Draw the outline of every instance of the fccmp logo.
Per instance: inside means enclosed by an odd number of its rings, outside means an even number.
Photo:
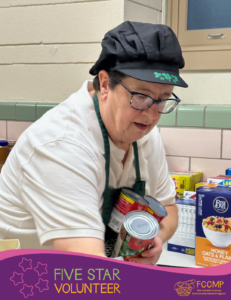
[[[196,280],[192,279],[194,280],[190,280],[182,282],[181,281],[177,282],[174,286],[174,288],[179,296],[189,296],[192,291],[192,289],[196,288],[195,287],[195,284]]]
[[[224,285],[224,281],[219,280],[219,281],[208,280],[200,281],[193,279],[191,280],[185,281],[181,281],[177,282],[174,286],[174,288],[179,296],[188,296],[191,294],[192,296],[203,295],[213,295],[226,296],[226,292],[222,291],[223,285]]]

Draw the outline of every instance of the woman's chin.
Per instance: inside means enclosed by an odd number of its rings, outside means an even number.
[[[130,136],[130,138],[133,142],[138,140],[142,138],[147,134],[148,134],[149,131],[147,130],[148,131],[137,132]],[[132,143],[131,141],[130,143]]]

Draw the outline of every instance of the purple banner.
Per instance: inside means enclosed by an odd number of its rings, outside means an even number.
[[[0,299],[4,300],[37,299],[49,300],[54,299],[89,299],[147,299],[147,297],[161,299],[181,299],[181,297],[187,297],[187,299],[218,299],[231,299],[231,263],[215,267],[199,269],[183,268],[169,268],[153,266],[145,266],[111,259],[73,253],[48,250],[11,250],[0,252]]]

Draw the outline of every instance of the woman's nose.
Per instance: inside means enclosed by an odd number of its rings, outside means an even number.
[[[147,115],[150,120],[154,120],[159,117],[160,113],[158,112],[157,103],[154,103],[151,107],[143,111],[142,110],[142,114]]]

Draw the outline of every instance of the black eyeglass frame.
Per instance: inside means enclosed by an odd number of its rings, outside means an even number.
[[[134,109],[138,110],[143,111],[150,108],[154,103],[157,103],[157,107],[158,109],[158,104],[162,101],[167,101],[169,100],[176,101],[176,106],[170,111],[165,113],[163,112],[159,112],[159,109],[158,112],[162,114],[167,114],[173,111],[181,101],[173,92],[172,95],[176,98],[174,99],[170,98],[164,99],[156,100],[149,96],[141,93],[131,91],[128,87],[125,86],[123,82],[119,81],[118,81],[132,96],[130,102],[131,107]],[[141,95],[151,99],[152,101],[152,103],[145,109],[139,109],[132,106],[132,97],[135,95]]]

